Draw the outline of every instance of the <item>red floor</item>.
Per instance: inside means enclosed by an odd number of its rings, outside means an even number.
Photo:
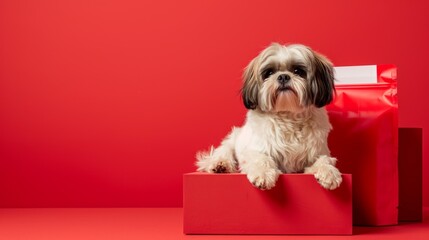
[[[125,239],[153,240],[158,239],[166,240],[173,239],[286,239],[403,239],[409,240],[422,239],[429,239],[429,209],[425,209],[423,223],[404,223],[398,226],[384,227],[354,227],[354,236],[222,236],[186,235],[182,234],[182,218],[183,210],[179,208],[161,208],[157,209],[137,208],[66,208],[53,208],[49,209],[0,209],[0,240],[14,240],[18,239],[27,240],[48,240],[52,239],[59,240],[76,239],[80,240],[93,239]]]

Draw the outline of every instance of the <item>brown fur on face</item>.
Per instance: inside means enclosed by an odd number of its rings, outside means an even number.
[[[242,96],[244,105],[248,109],[259,109],[263,111],[280,111],[275,107],[280,103],[284,106],[280,109],[295,111],[313,105],[319,108],[328,104],[333,100],[334,86],[334,72],[332,64],[327,58],[308,47],[296,44],[283,46],[279,44],[274,43],[262,51],[257,57],[253,59],[245,69],[243,76],[243,81]],[[289,95],[285,99],[298,106],[292,106],[289,108],[287,103],[276,101],[279,93],[284,94],[286,91]],[[286,76],[288,83],[279,83],[280,75]]]

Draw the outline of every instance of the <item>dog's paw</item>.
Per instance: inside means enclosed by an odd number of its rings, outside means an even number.
[[[218,154],[214,154],[214,147],[212,146],[209,152],[198,152],[196,155],[197,160],[196,164],[198,168],[197,170],[202,172],[217,173],[229,173],[236,172],[236,169],[234,160],[230,160],[229,161],[227,157],[219,156]]]
[[[257,173],[253,173],[247,174],[247,177],[250,182],[256,187],[262,190],[268,190],[274,187],[278,178],[279,174],[280,174],[278,170],[274,169],[271,169],[266,171]]]
[[[215,162],[209,167],[209,172],[212,173],[230,173],[234,172],[234,166],[227,161],[220,160]]]
[[[333,190],[340,186],[342,179],[341,174],[337,168],[331,165],[324,165],[319,167],[317,171],[314,175],[316,179],[320,184],[323,187],[330,190]]]

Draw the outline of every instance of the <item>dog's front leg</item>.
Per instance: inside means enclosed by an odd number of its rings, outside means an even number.
[[[246,153],[238,154],[238,159],[241,171],[241,172],[246,174],[249,181],[256,187],[262,190],[266,190],[270,189],[274,187],[281,171],[278,169],[277,165],[273,159],[267,155],[256,151],[250,151],[248,150],[244,152]]]
[[[316,160],[311,166],[305,168],[304,173],[313,174],[317,180],[323,187],[327,189],[332,190],[340,186],[342,179],[340,172],[335,166],[337,159],[324,155],[320,155]]]

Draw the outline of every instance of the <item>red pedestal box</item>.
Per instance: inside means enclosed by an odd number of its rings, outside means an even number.
[[[184,175],[184,234],[321,234],[344,235],[352,234],[352,178],[350,174],[344,174],[342,183],[340,187],[332,191],[324,189],[318,184],[313,175],[299,174],[281,174],[274,189],[263,191],[253,187],[244,174],[225,174],[191,173]]]

